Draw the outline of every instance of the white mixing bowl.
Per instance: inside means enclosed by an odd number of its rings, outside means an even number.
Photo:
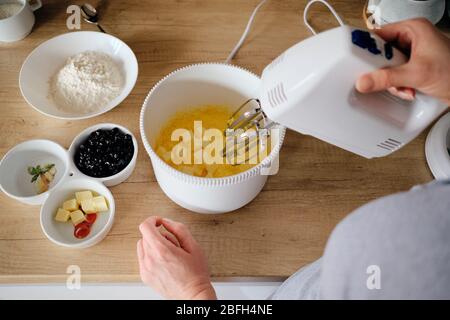
[[[247,204],[257,196],[265,184],[268,176],[261,174],[261,169],[265,168],[278,159],[278,155],[284,138],[285,128],[281,128],[278,143],[274,145],[270,154],[258,165],[240,174],[222,178],[206,178],[191,176],[176,170],[168,165],[158,156],[153,148],[153,144],[162,127],[174,112],[191,107],[212,104],[217,104],[237,107],[250,98],[255,97],[260,81],[258,77],[252,73],[238,67],[224,64],[197,64],[180,69],[170,74],[160,81],[150,92],[145,100],[141,111],[140,122],[140,130],[144,145],[151,159],[154,171],[159,184],[168,197],[181,206],[189,210],[200,213],[221,213],[233,211]]]

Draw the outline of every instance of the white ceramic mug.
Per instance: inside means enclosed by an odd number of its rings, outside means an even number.
[[[5,42],[11,42],[20,40],[26,37],[31,31],[34,25],[35,21],[34,11],[38,9],[42,6],[41,0],[35,0],[32,5],[26,0],[0,0],[0,5],[12,3],[17,3],[21,5],[20,11],[9,17],[0,20],[0,41]]]
[[[369,0],[367,9],[369,13],[371,13],[375,23],[381,26],[385,24],[418,17],[424,17],[434,24],[440,21],[445,12],[445,0],[425,0],[421,1],[415,0]]]

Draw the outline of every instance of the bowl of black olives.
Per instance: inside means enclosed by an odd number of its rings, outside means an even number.
[[[132,133],[124,127],[116,124],[108,123],[103,123],[88,128],[81,132],[73,141],[69,149],[69,154],[74,164],[74,169],[85,175],[100,181],[107,186],[114,186],[124,181],[130,176],[134,169],[136,164],[138,149],[137,141]]]

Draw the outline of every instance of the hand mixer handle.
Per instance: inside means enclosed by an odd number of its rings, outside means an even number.
[[[350,101],[373,115],[377,115],[386,121],[388,125],[400,126],[405,130],[419,133],[431,122],[443,112],[447,108],[441,102],[418,91],[415,100],[411,101],[407,101],[391,94],[386,91],[372,94],[359,94],[354,90],[354,94]],[[370,33],[366,31],[356,29],[352,29],[352,43],[356,46],[370,53],[367,66],[362,66],[361,71],[357,76],[382,68],[398,66],[407,63],[407,57],[399,50],[375,34]],[[362,54],[359,49],[355,54]],[[380,104],[382,101],[386,102]]]
[[[405,63],[407,59],[401,52],[380,38],[365,31],[347,26],[343,26],[326,31],[302,41],[286,51],[264,69],[261,79],[260,91],[257,97],[260,101],[262,109],[269,119],[303,134],[308,134],[368,158],[384,156],[398,149],[413,139],[447,108],[437,100],[419,93],[414,101],[408,102],[392,96],[388,93],[360,94],[353,88],[360,75],[380,68],[395,66]]]

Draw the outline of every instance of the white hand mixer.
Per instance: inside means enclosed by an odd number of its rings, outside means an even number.
[[[386,156],[404,146],[416,137],[448,107],[435,99],[418,92],[414,101],[406,101],[386,93],[361,94],[356,91],[355,84],[360,75],[381,68],[399,65],[406,62],[406,56],[377,36],[366,31],[342,25],[309,38],[293,46],[270,63],[264,70],[261,77],[261,83],[257,96],[243,104],[233,115],[228,124],[228,130],[256,128],[257,131],[270,128],[276,123],[301,133],[310,135],[359,155],[369,158]]]

